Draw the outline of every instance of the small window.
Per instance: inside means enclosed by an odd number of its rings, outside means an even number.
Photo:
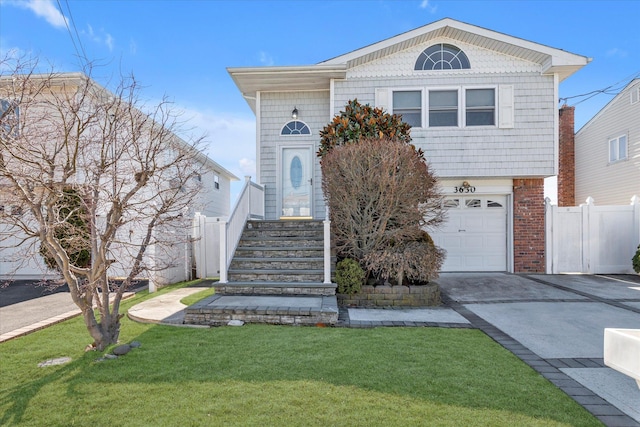
[[[283,127],[281,131],[281,135],[310,135],[311,132],[308,126],[303,122],[296,120],[294,120],[289,122]]]
[[[448,90],[444,91],[429,91],[429,127],[458,126],[458,90]]]
[[[503,206],[503,204],[502,203],[497,201],[487,200],[487,208],[502,208]]]
[[[448,209],[454,208],[458,208],[459,206],[459,199],[445,199],[443,203],[443,208]]]
[[[626,159],[627,157],[627,135],[623,135],[616,138],[609,140],[609,162],[611,163]]]
[[[481,199],[469,199],[465,200],[465,207],[468,208],[480,208],[482,207],[482,203]]]
[[[470,69],[470,64],[468,58],[465,53],[454,45],[446,44],[439,44],[433,45],[423,51],[419,56],[414,66],[414,70],[449,70]]]
[[[494,89],[466,89],[466,126],[476,126],[495,125],[495,93]]]
[[[403,121],[413,127],[422,127],[422,100],[421,91],[393,91],[393,113],[396,114],[401,115]]]
[[[0,128],[3,134],[9,136],[17,136],[19,128],[19,108],[16,102],[11,101],[4,99],[0,99]]]
[[[215,189],[219,189],[220,187],[219,181],[219,177],[218,175],[214,175],[214,187]]]

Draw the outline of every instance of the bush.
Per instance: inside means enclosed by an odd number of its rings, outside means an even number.
[[[339,262],[336,267],[336,280],[338,287],[338,293],[351,295],[359,292],[365,277],[365,273],[361,266],[353,259],[348,258]]]
[[[636,273],[640,273],[640,246],[639,244],[637,251],[632,259],[632,262],[633,268]]]
[[[445,256],[445,251],[437,247],[427,232],[423,231],[419,237],[412,241],[406,241],[401,244],[391,244],[368,254],[365,258],[366,267],[378,280],[389,281],[393,285],[423,285],[437,278],[441,266]]]

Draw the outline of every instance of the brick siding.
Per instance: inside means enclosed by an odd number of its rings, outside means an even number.
[[[545,227],[544,178],[535,178],[533,179],[514,179],[513,183],[514,205],[514,272],[519,273],[545,273]]]

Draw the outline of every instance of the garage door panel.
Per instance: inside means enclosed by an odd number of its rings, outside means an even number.
[[[441,270],[446,271],[507,271],[507,219],[506,196],[475,196],[469,198],[465,198],[458,204],[454,204],[456,208],[449,209],[447,222],[438,230],[431,233],[437,245],[447,251],[446,257]],[[500,206],[495,206],[497,201]]]

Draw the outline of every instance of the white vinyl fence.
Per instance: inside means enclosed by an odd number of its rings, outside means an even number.
[[[245,184],[241,192],[229,218],[207,217],[196,213],[194,220],[194,228],[193,232],[194,248],[193,253],[196,266],[196,278],[203,278],[219,276],[221,283],[227,283],[227,270],[232,258],[246,223],[250,219],[264,219],[264,187],[252,182],[248,176],[245,179]]]
[[[595,206],[593,198],[589,197],[585,204],[575,207],[560,207],[550,204],[550,200],[546,199],[546,270],[547,274],[570,273],[609,274],[633,274],[632,259],[640,242],[640,197],[632,196],[630,205],[608,206]]]

